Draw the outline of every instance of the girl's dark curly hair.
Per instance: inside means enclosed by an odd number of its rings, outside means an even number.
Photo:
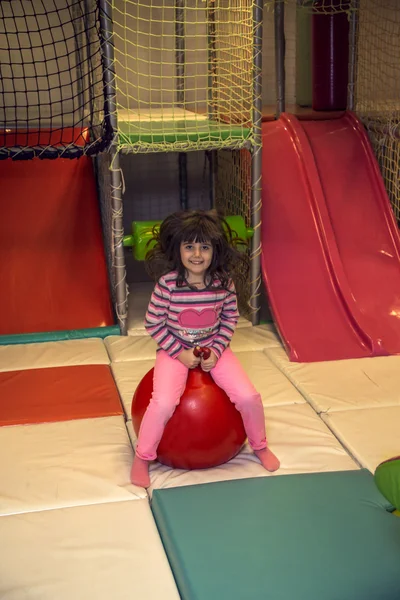
[[[146,267],[149,274],[156,282],[162,276],[172,271],[177,271],[177,287],[187,285],[185,269],[181,261],[180,252],[181,243],[211,243],[213,250],[213,255],[211,263],[207,271],[206,284],[208,288],[214,285],[216,280],[220,280],[220,288],[227,289],[232,280],[235,285],[239,308],[243,314],[248,314],[249,310],[248,300],[249,296],[248,281],[250,265],[248,254],[242,246],[248,246],[246,242],[238,237],[236,233],[232,231],[228,224],[215,210],[207,211],[182,211],[171,214],[162,222],[158,232],[154,236],[155,246],[146,254]]]

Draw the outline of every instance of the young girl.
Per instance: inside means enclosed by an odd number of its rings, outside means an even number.
[[[149,461],[156,459],[158,446],[167,423],[179,402],[185,388],[188,371],[200,365],[227,394],[241,414],[249,442],[260,462],[269,471],[276,471],[281,463],[267,446],[263,408],[260,395],[255,389],[229,346],[239,317],[237,297],[242,306],[246,304],[243,293],[246,289],[249,262],[246,254],[236,249],[237,241],[225,222],[214,212],[195,211],[174,213],[162,222],[154,249],[150,251],[146,259],[149,272],[157,281],[148,308],[145,320],[145,328],[158,344],[154,373],[153,396],[142,421],[131,476],[132,483],[146,488],[150,486],[149,471]],[[194,350],[196,346],[206,347],[212,350],[208,358],[195,357]]]

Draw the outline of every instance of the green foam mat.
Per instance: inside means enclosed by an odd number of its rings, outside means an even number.
[[[400,519],[390,513],[391,507],[376,488],[372,475],[366,470],[341,472],[265,477],[153,491],[152,510],[181,595],[184,600],[400,600]]]
[[[87,329],[71,330],[47,332],[43,332],[23,334],[7,335],[0,335],[0,345],[7,345],[24,344],[42,342],[61,341],[74,339],[97,338],[103,338],[113,335],[120,335],[120,330],[119,326],[109,326],[107,327],[89,328]]]
[[[198,143],[208,141],[211,143],[226,142],[226,140],[238,141],[242,140],[244,141],[250,137],[251,130],[240,126],[231,125],[210,121],[204,121],[143,121],[139,122],[135,121],[126,122],[122,121],[118,123],[120,145],[155,144],[170,144],[182,142]]]

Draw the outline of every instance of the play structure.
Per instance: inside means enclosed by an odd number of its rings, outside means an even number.
[[[245,213],[240,213],[247,228],[259,223],[261,162],[261,60],[262,1],[224,0],[218,3],[208,2],[158,0],[154,2],[133,2],[129,0],[109,7],[114,35],[113,52],[115,63],[117,134],[115,148],[118,153],[155,153],[176,152],[179,184],[179,204],[174,208],[189,208],[187,152],[205,151],[208,162],[210,206],[222,207],[224,200],[230,193],[229,188],[235,180],[238,190],[246,189],[243,204],[247,204]],[[254,323],[258,320],[260,277],[260,249],[259,228],[255,228],[250,242],[253,265],[251,286]],[[220,158],[222,149],[228,154],[246,152],[250,170],[243,181],[229,175]],[[237,215],[237,205],[232,213],[226,205],[224,215]],[[233,159],[228,161],[232,167]]]
[[[39,159],[14,161],[10,159],[0,162],[0,176],[2,181],[0,234],[3,259],[0,263],[0,278],[2,283],[0,319],[0,339],[2,344],[32,341],[66,339],[73,337],[105,336],[119,331],[114,321],[93,166],[90,157],[83,156],[80,160],[58,159],[51,162]]]
[[[399,439],[400,424],[399,253],[397,223],[399,212],[400,11],[397,0],[278,0],[261,3],[241,0],[157,0],[153,2],[122,0],[17,0],[0,2],[0,176],[0,284],[0,597],[53,599],[142,600],[258,600],[262,598],[308,600],[398,600],[400,596]],[[253,324],[260,320],[261,272],[274,321],[253,326],[242,317],[230,345],[262,397],[269,445],[281,460],[281,469],[269,477],[246,443],[238,414],[226,397],[217,393],[208,373],[191,371],[186,392],[165,432],[166,454],[150,467],[151,487],[147,490],[132,485],[129,478],[139,424],[149,398],[157,346],[142,327],[151,289],[138,275],[128,311],[126,258],[132,260],[138,274],[160,215],[153,215],[151,203],[139,219],[123,219],[123,212],[136,197],[122,192],[135,182],[138,154],[159,158],[161,153],[175,152],[176,208],[191,206],[189,154],[203,153],[208,165],[209,204],[221,208],[233,230],[251,245]],[[156,159],[149,178],[160,177]],[[261,49],[264,83],[261,91]],[[160,185],[160,204],[166,199]]]
[[[365,26],[370,26],[371,14],[361,4],[359,12],[349,3],[321,1],[314,7],[308,1],[300,4],[297,24],[303,36],[298,47],[299,83],[304,103],[316,111],[334,111],[324,117],[315,113],[300,120],[286,112],[283,50],[284,42],[284,4],[275,15],[277,20],[277,85],[280,92],[277,105],[278,120],[263,122],[262,133],[263,150],[262,239],[262,272],[273,317],[290,359],[299,362],[321,361],[396,354],[400,352],[399,334],[400,284],[400,239],[398,227],[373,148],[363,125],[363,121],[374,134],[372,140],[379,134],[387,136],[381,141],[387,146],[390,127],[382,128],[382,101],[365,88],[366,70],[376,67],[376,56],[366,65],[366,48],[356,44],[357,34],[363,40]],[[340,113],[348,104],[364,121],[358,120],[353,113]],[[369,103],[365,100],[366,90],[369,94]]]
[[[2,103],[0,114],[0,169],[2,188],[0,203],[1,262],[0,343],[4,344],[108,335],[120,331],[120,289],[126,298],[123,248],[118,236],[121,226],[121,206],[115,197],[108,203],[99,203],[94,156],[110,147],[114,135],[108,103],[111,95],[105,45],[107,20],[96,3],[73,0],[61,4],[39,0],[32,3],[0,3],[1,43]],[[118,216],[110,217],[111,208]]]
[[[378,166],[365,131],[359,120],[350,112],[337,119],[317,121],[299,120],[292,115],[283,113],[278,121],[263,124],[263,199],[262,212],[263,274],[274,318],[291,360],[305,362],[400,354],[400,236]]]

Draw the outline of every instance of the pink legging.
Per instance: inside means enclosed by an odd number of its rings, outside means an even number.
[[[178,359],[172,359],[165,351],[160,350],[157,354],[154,372],[153,392],[151,401],[143,418],[139,433],[136,454],[144,460],[154,460],[157,455],[157,449],[167,423],[179,402],[185,388],[188,374],[188,369]],[[248,439],[251,446],[254,450],[260,450],[267,447],[263,407],[260,394],[256,391],[234,353],[229,348],[224,351],[214,368],[210,372],[215,382],[224,390],[241,414]]]

